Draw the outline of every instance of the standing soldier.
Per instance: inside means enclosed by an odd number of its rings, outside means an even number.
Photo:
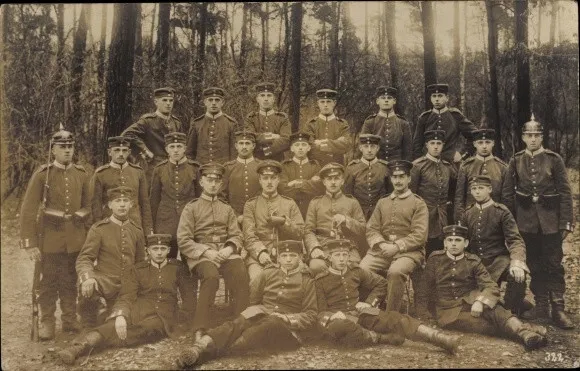
[[[482,175],[489,176],[492,182],[492,191],[491,198],[497,202],[502,202],[502,188],[507,168],[507,164],[492,154],[494,145],[495,129],[480,129],[472,132],[473,144],[476,150],[476,154],[463,162],[459,169],[457,177],[457,187],[455,192],[454,211],[454,221],[460,221],[466,208],[473,204],[475,201],[469,190],[469,180],[474,176]]]
[[[89,177],[83,166],[72,163],[74,140],[72,133],[64,130],[61,125],[60,130],[52,135],[49,152],[54,156],[54,161],[43,165],[34,173],[29,182],[22,204],[20,215],[21,236],[20,247],[24,249],[32,260],[41,262],[40,282],[38,283],[40,315],[39,338],[43,340],[54,339],[56,302],[60,298],[62,330],[78,332],[81,328],[76,318],[76,302],[77,296],[75,262],[86,235],[86,225],[90,223]]]
[[[365,216],[365,221],[369,219],[378,200],[389,192],[391,186],[388,177],[389,173],[386,160],[377,159],[377,154],[381,137],[371,134],[361,134],[359,137],[359,149],[362,153],[362,158],[352,160],[346,168],[345,177],[344,192],[353,196],[359,201]]]
[[[409,187],[412,192],[420,196],[425,202],[427,206],[429,214],[429,229],[426,247],[426,258],[435,250],[443,248],[443,227],[448,224],[448,218],[447,214],[448,206],[452,201],[455,188],[456,174],[455,170],[451,164],[445,160],[441,159],[441,154],[444,144],[445,132],[440,130],[425,131],[425,145],[427,149],[427,154],[413,161],[413,167],[411,170],[411,182]]]
[[[327,89],[321,89],[316,92],[318,100],[318,106],[320,113],[317,117],[313,118],[304,125],[303,130],[314,139],[311,157],[319,162],[322,167],[331,162],[335,162],[340,164],[344,164],[344,154],[350,150],[352,146],[352,139],[348,122],[335,116],[334,109],[336,105],[337,93],[335,90]]]
[[[223,89],[215,87],[208,88],[203,91],[204,103],[206,110],[205,114],[196,118],[191,121],[188,136],[186,155],[202,164],[209,162],[215,162],[222,163],[235,158],[234,146],[235,138],[234,134],[237,126],[237,120],[222,112],[225,93]]]
[[[418,119],[413,139],[413,159],[423,156],[424,142],[424,134],[426,130],[442,130],[446,133],[445,140],[445,144],[442,153],[442,158],[458,167],[461,160],[468,153],[462,154],[458,143],[460,133],[468,140],[467,148],[471,148],[470,141],[470,135],[472,131],[476,129],[472,122],[467,119],[458,109],[447,107],[449,86],[446,84],[432,84],[427,87],[433,107],[433,109],[423,112]]]
[[[187,130],[181,122],[172,112],[174,106],[175,90],[170,87],[165,87],[154,90],[154,103],[156,107],[156,111],[152,113],[148,113],[140,117],[138,121],[125,129],[121,135],[132,139],[133,143],[137,148],[142,159],[140,163],[146,171],[146,178],[149,184],[154,166],[167,158],[167,153],[165,152],[164,135],[173,132],[181,132],[185,133]]]
[[[376,92],[376,103],[379,107],[379,112],[366,117],[360,134],[372,134],[377,135],[381,138],[380,149],[378,154],[378,158],[386,161],[397,160],[401,159],[410,161],[412,157],[412,139],[410,125],[405,118],[395,113],[394,108],[397,98],[397,89],[392,87],[379,87]]]
[[[386,300],[386,311],[399,311],[405,289],[405,283],[411,273],[424,262],[425,250],[424,246],[428,235],[428,210],[424,201],[408,188],[411,180],[410,173],[413,163],[403,160],[389,162],[390,177],[394,190],[390,195],[379,200],[376,207],[367,224],[366,237],[370,248],[360,264],[362,268],[378,274],[386,274],[388,286]]]
[[[309,255],[309,266],[312,271],[317,274],[327,269],[327,255],[325,248],[327,240],[343,237],[353,242],[353,247],[350,252],[350,262],[356,264],[360,262],[361,256],[366,250],[366,244],[364,240],[366,225],[366,221],[361,206],[355,198],[342,192],[344,181],[344,167],[337,163],[329,163],[321,169],[319,175],[326,189],[326,194],[313,198],[308,208],[305,224],[305,246]]]
[[[570,187],[565,165],[560,155],[543,147],[543,126],[532,117],[531,121],[524,123],[522,130],[522,139],[526,145],[526,149],[515,154],[509,163],[502,194],[506,205],[514,215],[519,229],[526,244],[527,262],[530,269],[531,279],[530,288],[535,297],[536,306],[529,318],[536,318],[544,321],[549,319],[549,304],[551,300],[552,318],[557,327],[570,330],[574,325],[564,312],[565,304],[564,300],[565,284],[564,268],[562,264],[563,253],[562,244],[567,235],[573,231],[573,206]]]
[[[238,225],[234,210],[226,203],[217,197],[221,185],[224,172],[224,167],[218,163],[209,163],[201,166],[201,174],[200,185],[203,191],[200,197],[190,202],[185,206],[180,219],[177,231],[177,238],[181,256],[185,258],[190,270],[201,282],[198,301],[193,321],[193,329],[197,337],[201,336],[199,332],[208,326],[210,307],[214,302],[221,274],[230,290],[232,295],[235,316],[240,314],[248,305],[249,297],[249,286],[248,277],[244,263],[240,254],[243,248],[243,237]]]
[[[277,240],[302,240],[303,235],[304,221],[296,203],[289,197],[279,195],[277,191],[282,167],[277,161],[267,160],[260,163],[257,169],[262,193],[246,202],[243,215],[243,224],[244,240],[248,254],[245,258],[249,276],[251,282],[259,275],[263,268],[277,259],[277,251],[273,248]]]
[[[290,137],[291,146],[290,149],[294,156],[290,159],[282,162],[282,172],[279,187],[280,193],[295,200],[303,217],[305,219],[308,206],[313,197],[324,193],[324,188],[317,173],[320,171],[320,164],[315,160],[309,159],[308,154],[311,148],[310,143],[310,135],[303,132],[295,132]]]
[[[233,208],[241,226],[243,217],[244,205],[250,198],[257,196],[260,192],[260,187],[257,170],[260,160],[256,160],[253,156],[255,145],[255,132],[245,131],[235,132],[235,148],[238,154],[237,159],[224,163],[225,172],[223,178],[223,185],[221,195]]]
[[[284,152],[289,148],[289,138],[291,131],[291,125],[286,114],[273,109],[274,99],[275,84],[266,82],[255,85],[256,100],[259,105],[259,112],[251,112],[247,117],[244,126],[257,134],[256,142],[255,155],[259,160],[272,159],[278,161],[284,160]]]
[[[132,189],[135,196],[134,203],[129,217],[141,227],[145,235],[152,233],[153,229],[148,184],[143,170],[138,166],[127,161],[130,151],[130,139],[122,136],[108,138],[108,153],[111,158],[111,162],[96,169],[91,179],[91,189],[93,220],[97,221],[101,220],[110,215],[110,210],[107,206],[108,201],[107,192],[109,189],[116,188],[120,186],[126,186]]]

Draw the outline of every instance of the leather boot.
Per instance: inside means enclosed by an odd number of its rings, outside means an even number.
[[[537,321],[538,323],[545,324],[549,322],[550,317],[549,292],[539,291],[535,296],[535,300],[536,304],[533,308],[523,313],[521,316],[522,319],[529,320]]]
[[[55,333],[55,323],[54,321],[46,320],[42,320],[39,325],[39,339],[43,341],[50,340],[54,339]]]
[[[520,320],[517,317],[513,316],[506,321],[505,326],[505,330],[508,334],[513,336],[519,340],[524,344],[526,350],[531,350],[538,349],[547,345],[547,341],[546,337],[540,334],[530,330],[530,326],[526,324],[526,325]]]
[[[99,307],[99,303],[97,300],[89,299],[80,299],[79,308],[79,312],[81,319],[81,324],[83,328],[88,329],[93,328],[97,326],[97,320]]]
[[[442,331],[431,328],[425,325],[419,325],[419,326],[416,332],[410,340],[426,342],[437,346],[445,350],[451,354],[456,354],[458,349],[459,341],[459,336],[455,335],[450,335]]]
[[[556,326],[562,329],[573,329],[576,327],[571,320],[567,316],[564,311],[565,304],[564,293],[562,292],[555,292],[550,292],[550,297],[552,306],[552,320]]]
[[[75,360],[80,356],[84,354],[85,352],[99,344],[103,338],[99,332],[95,331],[91,331],[84,336],[79,340],[74,340],[73,345],[62,350],[57,353],[64,364],[70,365],[74,364]]]
[[[193,367],[202,363],[214,353],[215,348],[215,344],[210,336],[204,335],[198,340],[193,344],[193,346],[183,351],[183,353],[178,356],[176,362],[177,367],[181,369],[188,369]]]

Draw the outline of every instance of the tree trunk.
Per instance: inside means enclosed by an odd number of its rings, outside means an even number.
[[[487,115],[488,127],[496,129],[496,141],[497,145],[494,146],[494,155],[502,158],[502,139],[499,112],[499,99],[498,92],[497,69],[496,63],[498,47],[498,32],[497,23],[494,11],[496,6],[500,6],[496,2],[496,0],[486,0],[485,2],[487,15],[488,37],[488,57],[489,65],[490,87],[490,94],[491,100]]]
[[[200,23],[199,32],[199,42],[197,46],[197,55],[195,60],[194,73],[195,78],[194,85],[194,102],[200,102],[204,83],[204,74],[205,70],[204,66],[206,47],[208,19],[208,2],[199,3],[199,17],[198,19]]]
[[[467,61],[467,45],[468,33],[467,10],[468,2],[463,2],[463,18],[465,19],[464,26],[464,30],[463,51],[461,59],[460,80],[460,94],[459,92],[460,100],[460,108],[463,114],[467,115],[466,110],[466,103],[465,80],[465,76]]]
[[[233,28],[233,24],[230,20],[234,19],[236,14],[236,7],[234,2],[232,5],[232,11],[231,18],[228,14],[229,19],[228,20],[229,31],[230,37],[230,45],[232,57],[232,62],[233,60],[234,65],[238,65],[238,63],[236,60],[235,49],[235,45]],[[226,4],[226,15],[227,13],[227,2]]]
[[[543,13],[542,1],[538,0],[537,4],[538,12],[537,32],[536,39],[536,47],[539,47],[541,44],[541,35],[543,16],[542,11]]]
[[[437,83],[437,70],[436,65],[435,42],[434,20],[433,17],[432,5],[430,1],[421,1],[421,11],[422,27],[424,50],[424,72],[425,94],[424,92],[425,100],[425,108],[429,110],[431,106],[430,97],[427,91],[427,87],[428,85]]]
[[[367,55],[369,50],[368,51],[369,47],[368,33],[369,27],[368,28],[369,23],[368,10],[368,2],[364,2],[364,18],[365,22],[364,29],[364,49],[365,55]],[[365,58],[365,62],[366,64],[366,60],[369,58]]]
[[[238,74],[240,78],[243,78],[245,74],[245,69],[247,61],[248,49],[249,45],[248,38],[248,29],[249,11],[250,4],[246,3],[243,3],[242,27],[241,34],[240,52],[239,59],[239,63]]]
[[[68,112],[66,102],[66,90],[64,82],[65,61],[64,52],[65,43],[64,30],[64,4],[57,4],[57,9],[56,13],[57,19],[57,50],[56,59],[57,67],[55,79],[56,106],[59,119],[64,121],[68,116]],[[77,18],[72,18],[75,23]]]
[[[515,1],[516,31],[515,30],[516,49],[516,63],[517,85],[517,127],[518,149],[523,147],[519,133],[521,133],[521,128],[524,123],[530,120],[530,107],[531,103],[530,96],[530,73],[528,47],[528,0]],[[514,152],[517,150],[514,147]]]
[[[283,2],[283,14],[285,29],[284,36],[285,34],[284,43],[284,51],[282,67],[281,74],[281,87],[278,98],[278,106],[282,106],[282,99],[286,86],[286,81],[288,66],[288,62],[290,50],[291,34],[290,21],[288,15],[288,2]]]
[[[149,58],[149,62],[151,66],[151,62],[154,50],[153,37],[155,29],[155,24],[157,9],[157,3],[154,3],[153,6],[151,21],[150,32],[150,36],[148,48]]]
[[[108,4],[102,4],[102,8],[101,28],[100,39],[97,64],[98,62],[97,70],[99,86],[100,88],[104,87],[105,64],[106,44],[107,19],[108,17]]]
[[[337,88],[339,83],[339,40],[340,6],[339,2],[332,2],[332,16],[331,33],[330,46],[329,51],[331,71],[330,72],[330,82],[331,88]]]
[[[559,6],[559,1],[555,0],[552,3],[550,19],[550,27],[549,42],[550,48],[553,48],[555,45],[556,25],[557,21],[557,17]]]
[[[378,25],[377,34],[377,50],[378,56],[381,61],[383,60],[384,52],[384,44],[385,44],[383,36],[383,32],[385,27],[383,23],[385,19],[386,15],[385,6],[381,6],[379,3],[379,17],[377,21],[377,27]],[[382,8],[382,13],[381,11]]]
[[[78,26],[75,33],[73,44],[73,53],[71,69],[71,114],[67,120],[73,128],[81,128],[83,121],[84,123],[80,99],[81,95],[83,76],[85,57],[86,41],[89,24],[90,7],[90,3],[86,3],[82,5]]]
[[[113,25],[109,57],[107,79],[106,118],[104,134],[105,138],[101,138],[106,144],[106,137],[119,135],[127,125],[131,122],[132,116],[132,88],[134,57],[135,38],[137,10],[136,4],[126,3],[114,5]]]
[[[168,59],[170,39],[170,21],[171,3],[159,3],[159,10],[157,34],[157,38],[155,50],[154,78],[158,86],[166,83],[166,72],[168,65]]]
[[[388,22],[386,20],[386,31],[387,45],[389,60],[390,69],[391,85],[396,88],[398,88],[398,69],[399,63],[398,58],[398,54],[396,42],[395,17],[395,2],[389,2],[385,2],[385,6],[386,12],[385,16],[392,15]],[[398,102],[397,104],[400,109],[401,107]],[[387,20],[386,16],[384,19]]]
[[[291,98],[290,102],[289,113],[292,128],[292,132],[298,132],[300,116],[300,100],[301,62],[302,27],[303,12],[302,3],[300,2],[294,2],[291,7],[291,22],[292,26],[291,41],[291,65],[290,94]]]
[[[268,11],[268,3],[266,3],[266,11],[261,10],[261,18],[260,16],[261,24],[262,39],[261,52],[260,77],[261,79],[265,79],[266,61],[266,55],[268,44],[268,38],[267,21],[269,16]]]
[[[544,133],[544,146],[549,147],[559,152],[559,146],[560,142],[557,140],[553,140],[554,146],[550,146],[552,137],[552,130],[555,137],[558,130],[558,126],[556,122],[556,118],[555,109],[545,110],[544,125],[545,128]],[[553,70],[554,64],[552,57],[551,56],[547,63],[546,70],[548,73],[547,78],[546,95],[546,107],[556,107],[556,105],[553,86],[554,76],[551,72]],[[553,55],[555,43],[555,33],[556,17],[558,10],[558,1],[553,1],[551,10],[550,23],[549,48],[549,53]]]
[[[349,16],[349,2],[344,2],[340,5],[342,5],[341,13],[342,35],[342,39],[340,45],[340,60],[339,65],[340,67],[338,77],[339,75],[339,79],[337,87],[338,89],[342,84],[345,77],[340,74],[344,75],[345,66],[348,66],[348,55],[347,51],[348,45],[347,36],[348,38]]]
[[[136,23],[136,30],[135,53],[135,74],[138,78],[142,78],[143,58],[142,32],[142,3],[136,3],[137,7],[136,12],[137,12]]]
[[[454,93],[460,92],[460,75],[461,63],[460,40],[460,14],[459,2],[454,2],[454,9],[453,13],[454,15],[453,38],[453,76],[457,76],[453,80],[452,84]],[[461,106],[461,95],[456,93],[457,99],[456,106]]]

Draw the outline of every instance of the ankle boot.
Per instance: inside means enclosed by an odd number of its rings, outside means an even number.
[[[505,326],[505,331],[516,338],[525,346],[526,350],[531,350],[538,349],[547,345],[547,339],[543,336],[537,333],[530,330],[528,326],[524,325],[517,317],[513,316],[506,321]]]
[[[539,325],[534,324],[522,321],[522,326],[527,329],[540,335],[544,337],[546,337],[547,333],[547,331],[546,327]]]
[[[451,354],[456,354],[458,349],[459,341],[459,336],[446,334],[445,332],[431,328],[425,325],[419,325],[418,329],[410,340],[426,342],[437,346],[444,349]]]
[[[193,344],[193,346],[187,349],[181,354],[177,357],[176,363],[177,367],[181,369],[185,369],[193,367],[200,364],[211,355],[213,354],[215,348],[215,344],[212,338],[208,335],[204,335],[198,340]]]
[[[39,326],[39,339],[42,341],[50,340],[54,339],[55,333],[55,324],[54,320],[41,320]]]
[[[521,316],[521,318],[527,320],[533,320],[543,324],[548,322],[550,318],[550,307],[549,303],[550,299],[548,292],[539,291],[535,296],[535,300],[536,304],[533,308],[525,312]]]
[[[57,353],[60,358],[65,364],[70,365],[74,364],[75,360],[89,350],[97,345],[101,342],[103,338],[100,333],[95,331],[91,331],[84,336],[79,340],[74,340],[73,345],[62,350]]]
[[[575,327],[573,323],[567,316],[564,311],[565,304],[563,292],[555,292],[550,292],[550,296],[552,307],[552,319],[555,325],[560,328],[565,329],[574,329]]]

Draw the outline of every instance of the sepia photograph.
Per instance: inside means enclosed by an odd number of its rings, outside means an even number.
[[[10,370],[379,369],[580,368],[580,155],[578,2],[571,0],[413,0],[405,1],[188,2],[180,3],[7,3],[0,5],[0,200],[1,369]]]

